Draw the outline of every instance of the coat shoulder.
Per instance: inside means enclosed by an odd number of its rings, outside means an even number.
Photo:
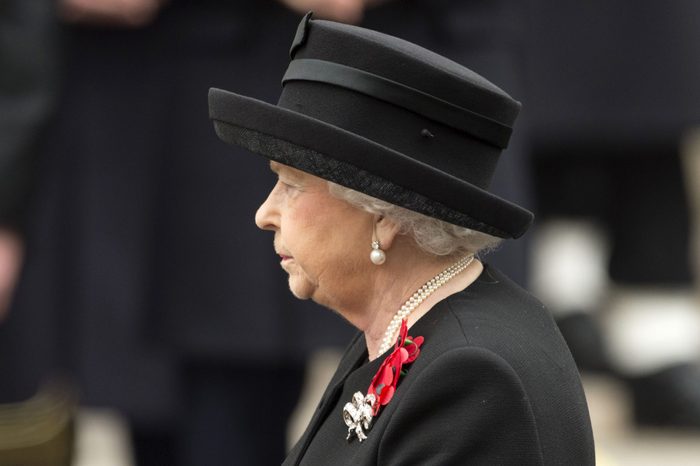
[[[439,465],[462,464],[466,461],[470,464],[504,464],[545,465],[535,416],[526,390],[516,371],[502,357],[487,349],[477,347],[463,346],[445,351],[426,362],[423,367],[416,367],[411,382],[407,378],[399,409],[392,413],[380,445],[377,464],[404,464]],[[442,445],[436,452],[435,445]]]
[[[538,300],[493,268],[487,266],[479,279],[466,289],[448,298],[426,315],[428,319],[420,325],[416,324],[410,332],[414,337],[425,331],[425,341],[421,355],[411,369],[413,377],[432,381],[434,385],[447,384],[449,389],[459,393],[475,390],[481,401],[493,399],[513,413],[520,412],[520,422],[511,417],[499,435],[509,435],[516,431],[532,447],[536,439],[544,464],[594,464],[593,439],[587,405],[578,371],[569,351],[550,314]],[[497,419],[493,411],[480,420],[491,426],[486,419]],[[467,412],[476,413],[471,406]],[[450,399],[442,393],[441,398]]]

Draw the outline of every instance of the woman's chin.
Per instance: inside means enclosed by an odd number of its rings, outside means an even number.
[[[293,274],[290,274],[288,282],[291,293],[297,298],[303,300],[307,300],[312,298],[315,289],[308,281]]]

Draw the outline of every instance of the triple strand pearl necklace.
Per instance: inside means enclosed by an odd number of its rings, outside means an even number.
[[[401,307],[393,317],[385,333],[380,347],[378,351],[378,356],[384,353],[394,344],[396,332],[398,331],[402,321],[408,317],[412,311],[416,308],[433,293],[468,267],[474,259],[474,254],[464,257],[431,279],[415,292]]]

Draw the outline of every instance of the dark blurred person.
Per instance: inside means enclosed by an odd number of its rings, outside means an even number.
[[[624,379],[631,389],[637,423],[700,428],[700,309],[695,294],[689,247],[689,208],[680,159],[680,142],[685,131],[700,123],[700,4],[689,0],[660,5],[656,2],[599,1],[587,2],[535,0],[532,18],[532,44],[533,138],[538,214],[535,284],[543,300],[560,314],[560,325],[582,369],[611,371]],[[594,311],[606,309],[605,318]]]
[[[0,322],[5,318],[23,258],[23,237],[37,149],[42,139],[42,131],[52,107],[55,88],[55,66],[57,59],[54,48],[55,28],[52,2],[46,1],[27,2],[15,1],[0,2],[0,89]]]
[[[36,158],[45,140],[45,125],[52,111],[57,84],[56,25],[53,1],[40,1],[7,0],[0,2],[0,381],[0,465],[42,466],[49,464],[59,466],[71,464],[74,450],[74,434],[75,396],[69,382],[48,381],[46,343],[42,329],[44,316],[41,310],[29,309],[19,312],[10,311],[25,255],[24,251],[32,225],[31,207],[33,203],[37,162]],[[29,354],[17,355],[15,343],[23,341],[30,349]],[[33,359],[34,367],[36,377],[28,377],[27,361]],[[30,343],[26,338],[31,335],[35,340]]]
[[[49,1],[24,2],[19,0],[0,2],[0,324],[0,370],[9,372],[0,385],[0,402],[17,401],[28,398],[37,391],[39,383],[26,383],[22,376],[26,372],[21,361],[16,360],[17,354],[10,349],[14,342],[22,340],[33,327],[39,340],[37,347],[44,347],[42,328],[43,314],[36,310],[20,313],[10,312],[24,258],[25,244],[30,233],[32,219],[30,213],[37,173],[37,157],[45,145],[45,127],[53,109],[57,84],[56,27],[53,3]]]

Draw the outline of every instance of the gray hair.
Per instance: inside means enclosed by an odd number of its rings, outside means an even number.
[[[329,191],[331,195],[367,212],[388,218],[398,223],[400,233],[411,236],[420,248],[431,254],[439,256],[455,256],[488,252],[493,249],[500,243],[501,239],[488,234],[452,224],[407,209],[328,181]]]

